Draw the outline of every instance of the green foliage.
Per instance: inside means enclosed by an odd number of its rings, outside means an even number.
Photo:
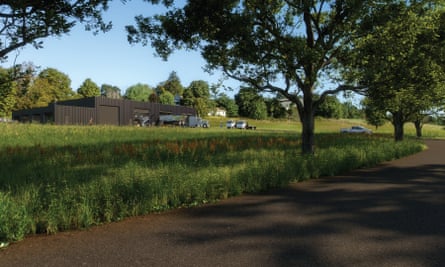
[[[27,92],[24,97],[29,99],[32,107],[39,107],[46,106],[50,103],[62,100],[66,100],[72,98],[74,94],[71,88],[71,81],[69,77],[65,74],[55,69],[51,68],[47,68],[40,72],[39,74],[33,81],[27,90]]]
[[[68,127],[33,125],[0,125],[2,136],[0,143],[0,161],[2,165],[0,172],[0,241],[19,241],[25,234],[40,233],[53,233],[69,229],[77,229],[138,215],[184,206],[192,206],[215,201],[246,192],[257,192],[286,185],[290,182],[343,172],[356,168],[364,167],[419,151],[424,146],[418,141],[412,140],[395,144],[391,139],[381,135],[357,136],[334,134],[320,134],[316,136],[318,146],[314,155],[302,156],[295,148],[301,143],[295,137],[295,131],[230,131],[218,128],[202,129],[171,128],[91,127]]]
[[[289,115],[285,107],[283,107],[279,99],[278,98],[275,98],[271,99],[266,99],[265,102],[266,103],[268,116],[274,118],[285,118]]]
[[[159,96],[154,92],[150,94],[148,100],[151,103],[159,103],[160,101]]]
[[[333,118],[337,119],[342,118],[344,117],[343,112],[342,105],[336,96],[326,96],[325,100],[318,107],[315,113],[316,116],[320,116],[326,118]]]
[[[16,84],[13,80],[11,76],[10,70],[0,68],[0,117],[10,117],[11,115],[16,102]]]
[[[89,97],[100,96],[101,94],[100,87],[89,78],[87,78],[81,85],[78,89],[77,92],[85,98]]]
[[[108,98],[120,99],[121,97],[121,91],[119,87],[110,85],[108,84],[103,84],[100,89],[100,95],[104,96]]]
[[[31,232],[30,226],[31,218],[28,216],[30,215],[23,203],[12,198],[10,194],[0,191],[0,242],[5,241],[17,241],[23,239],[25,235]]]
[[[175,103],[175,99],[173,94],[169,91],[166,91],[164,90],[160,93],[159,98],[159,102],[162,104],[174,105]]]
[[[267,107],[263,98],[263,97],[258,94],[255,89],[245,87],[240,89],[238,94],[235,95],[235,101],[239,108],[239,115],[245,117],[256,119],[265,119],[267,116]]]
[[[141,42],[146,45],[150,42],[160,56],[166,59],[174,50],[183,48],[199,50],[207,63],[206,67],[210,70],[221,69],[228,77],[238,80],[259,91],[277,93],[291,101],[297,107],[302,126],[302,147],[304,153],[312,154],[314,127],[314,107],[324,100],[324,95],[333,94],[344,90],[357,89],[353,86],[340,86],[332,90],[325,90],[319,100],[315,100],[313,94],[317,86],[317,80],[324,78],[337,81],[338,73],[333,68],[334,64],[342,65],[348,51],[344,47],[352,47],[349,42],[357,24],[367,12],[369,1],[332,1],[265,1],[207,1],[205,5],[200,1],[189,1],[181,8],[172,7],[166,13],[147,18],[139,15],[136,19],[136,26],[127,26],[128,40],[132,43]],[[262,108],[257,106],[254,117],[263,117]],[[238,102],[239,114],[244,115],[243,107]]]
[[[50,36],[60,36],[69,32],[76,23],[77,20],[85,25],[86,30],[92,30],[96,32],[99,30],[106,31],[111,28],[111,23],[105,23],[101,17],[102,11],[108,8],[108,0],[81,0],[75,1],[62,0],[58,1],[45,2],[35,1],[3,1],[0,5],[1,12],[0,18],[4,23],[0,32],[1,41],[0,44],[0,59],[6,58],[9,53],[21,47],[31,44],[37,48],[42,48],[42,43],[41,39]]]
[[[363,109],[360,109],[354,105],[351,101],[347,101],[343,103],[342,102],[342,106],[343,112],[342,110],[343,118],[350,119],[363,119],[365,116]]]
[[[167,80],[161,83],[157,86],[156,90],[159,96],[164,91],[166,91],[170,93],[174,96],[179,95],[177,96],[182,96],[184,89],[179,78],[176,73],[177,72],[171,72]]]
[[[395,140],[403,140],[403,124],[415,119],[416,114],[440,105],[443,101],[445,94],[445,87],[443,81],[445,66],[440,58],[439,54],[443,53],[443,36],[439,35],[441,24],[439,19],[442,12],[441,5],[428,5],[429,1],[421,1],[420,5],[409,2],[391,1],[376,5],[371,14],[363,19],[360,30],[356,33],[361,37],[355,39],[355,48],[353,60],[354,71],[348,70],[348,76],[358,80],[368,87],[368,108],[381,113],[389,112],[394,126]]]
[[[380,109],[376,107],[378,105],[373,105],[370,99],[365,98],[362,103],[363,103],[366,117],[366,121],[377,128],[378,127],[384,125],[388,118],[385,112]]]
[[[29,90],[33,83],[36,78],[36,73],[38,72],[38,68],[31,63],[26,64],[21,64],[17,65],[12,68],[8,69],[10,76],[9,90],[14,96],[9,95],[9,97],[15,97],[15,104],[13,110],[17,110],[22,109],[31,108],[33,104],[30,98]]]
[[[225,109],[228,117],[237,117],[238,115],[238,107],[233,99],[229,97],[225,94],[222,94],[215,100],[218,107],[221,107]]]
[[[137,84],[129,87],[126,91],[124,97],[131,100],[142,101],[148,101],[149,96],[153,93],[153,89],[148,85],[139,83]]]
[[[185,90],[183,96],[183,104],[186,106],[190,106],[196,109],[199,116],[204,117],[208,114],[212,105],[210,99],[210,91],[209,84],[201,79],[196,81],[192,81],[189,86]]]

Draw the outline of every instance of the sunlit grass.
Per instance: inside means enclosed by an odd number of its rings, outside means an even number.
[[[302,156],[300,152],[299,124],[286,121],[259,121],[254,123],[259,129],[255,131],[228,129],[214,125],[210,129],[169,127],[161,128],[112,127],[108,126],[63,126],[12,124],[0,124],[1,135],[0,146],[0,241],[12,241],[19,240],[32,233],[52,233],[69,229],[83,228],[132,216],[184,206],[192,206],[215,201],[248,192],[259,192],[286,185],[290,182],[337,174],[348,170],[370,166],[382,161],[400,157],[420,151],[423,147],[421,142],[411,138],[397,144],[393,141],[388,126],[380,128],[375,135],[341,135],[338,128],[360,123],[348,121],[317,120],[315,155]],[[444,129],[427,126],[424,132],[431,136],[440,136]]]

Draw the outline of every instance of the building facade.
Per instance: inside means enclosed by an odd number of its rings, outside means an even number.
[[[53,123],[57,125],[131,125],[138,124],[142,119],[149,124],[157,124],[160,115],[176,115],[195,116],[196,112],[194,108],[182,106],[166,105],[156,103],[142,102],[123,99],[114,99],[102,96],[98,97],[92,97],[73,100],[68,100],[50,104],[46,107],[14,111],[12,115],[13,119],[20,122]]]

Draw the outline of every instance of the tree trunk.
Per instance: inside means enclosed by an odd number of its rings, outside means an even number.
[[[420,120],[416,120],[414,123],[416,130],[416,136],[419,138],[423,137],[422,136],[422,126],[423,126],[421,121]]]
[[[300,118],[302,125],[302,154],[313,154],[314,152],[314,128],[315,124],[314,117],[314,110],[312,104],[312,96],[309,96],[305,95],[304,98],[304,109],[301,115],[300,114]]]
[[[400,112],[396,112],[398,113],[393,113],[393,117],[394,135],[395,141],[403,141],[404,135],[404,121]]]
[[[302,153],[305,154],[310,154],[314,153],[314,116],[310,116],[305,114],[302,124]]]

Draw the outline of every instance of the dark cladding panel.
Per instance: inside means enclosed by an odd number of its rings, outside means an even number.
[[[59,125],[80,125],[95,124],[95,119],[96,117],[94,108],[90,108],[73,106],[69,106],[57,105],[55,111],[54,122]]]
[[[98,124],[113,125],[120,125],[120,121],[119,117],[120,115],[119,110],[119,106],[110,106],[100,105],[98,108]]]

